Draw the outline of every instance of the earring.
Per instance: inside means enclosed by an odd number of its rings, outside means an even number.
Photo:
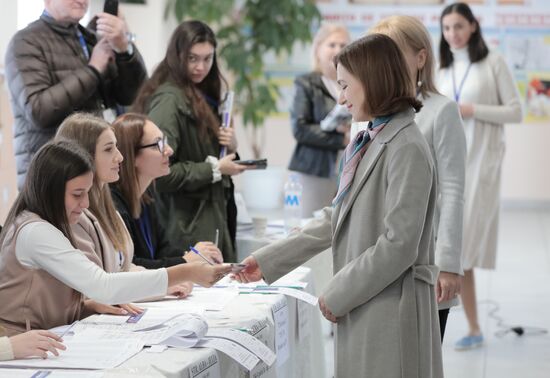
[[[420,88],[422,86],[422,82],[420,78],[421,78],[421,70],[418,70],[417,75],[417,88]]]

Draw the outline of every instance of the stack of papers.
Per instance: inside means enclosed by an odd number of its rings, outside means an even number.
[[[178,316],[169,318],[167,321],[160,323],[151,316],[149,319],[141,318],[146,321],[141,325],[141,320],[136,323],[110,324],[103,323],[101,324],[89,322],[88,319],[76,325],[73,329],[76,335],[98,340],[110,340],[127,339],[139,341],[144,345],[155,345],[160,344],[174,347],[185,348],[189,348],[195,346],[204,336],[208,330],[208,326],[206,320],[202,316],[194,314],[179,314]],[[152,312],[150,308],[146,313]]]
[[[85,336],[77,335],[72,338],[65,339],[64,343],[67,348],[65,351],[61,351],[59,356],[55,356],[48,352],[48,359],[34,358],[0,362],[0,367],[42,368],[45,369],[53,368],[92,369],[111,369],[116,367],[142,350],[143,343],[135,339],[114,339],[108,340],[90,339]]]

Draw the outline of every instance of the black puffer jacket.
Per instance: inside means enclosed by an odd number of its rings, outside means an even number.
[[[76,26],[80,29],[86,42],[90,54],[97,41],[95,34],[79,25],[56,21],[50,17],[43,15],[42,17],[14,35],[8,47],[5,66],[7,82],[11,97],[13,114],[15,119],[14,136],[18,186],[22,186],[32,156],[40,147],[53,137],[60,123],[74,111],[86,111],[101,114],[103,108],[110,108],[117,104],[130,105],[133,101],[140,86],[146,78],[146,70],[140,54],[135,47],[132,57],[125,54],[117,55],[116,59],[101,76],[88,63],[76,34]]]
[[[320,127],[320,123],[332,109],[336,103],[322,82],[321,75],[318,71],[300,76],[295,79],[295,93],[291,110],[291,122],[293,134],[297,142],[289,166],[290,170],[321,177],[330,177],[334,175],[338,150],[343,149],[344,134],[336,132],[325,132]]]

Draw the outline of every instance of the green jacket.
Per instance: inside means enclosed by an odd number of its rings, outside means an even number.
[[[209,156],[219,157],[220,148],[217,139],[201,135],[197,126],[197,121],[182,91],[171,83],[167,82],[160,86],[152,96],[147,109],[148,116],[162,130],[174,152],[171,158],[171,173],[156,180],[159,217],[174,245],[180,246],[185,249],[199,241],[214,241],[216,230],[219,229],[219,245],[225,261],[232,262],[236,261],[236,254],[232,245],[227,224],[227,209],[223,180],[212,184],[213,175],[211,165],[204,160]]]

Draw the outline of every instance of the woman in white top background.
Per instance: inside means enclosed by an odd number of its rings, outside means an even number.
[[[441,336],[442,340],[450,307],[458,304],[458,295],[460,291],[462,271],[461,261],[466,147],[463,125],[456,103],[438,92],[435,85],[434,76],[435,61],[429,33],[423,24],[415,17],[399,15],[385,18],[372,28],[370,32],[386,34],[395,41],[403,53],[417,92],[417,97],[423,104],[421,111],[416,114],[415,121],[428,142],[436,166],[438,189],[438,203],[434,224],[434,234],[436,238],[435,261],[440,270],[436,287],[436,297],[438,302]]]
[[[438,87],[441,92],[457,102],[464,122],[467,146],[464,219],[463,256],[464,279],[461,296],[469,326],[469,333],[455,344],[457,349],[466,349],[478,346],[484,342],[478,321],[475,289],[474,268],[494,269],[496,259],[500,194],[501,168],[505,150],[504,131],[503,123],[519,123],[523,116],[518,92],[510,70],[502,57],[495,52],[489,50],[483,39],[480,27],[469,6],[463,3],[454,3],[444,9],[441,16],[440,67],[438,78]]]

